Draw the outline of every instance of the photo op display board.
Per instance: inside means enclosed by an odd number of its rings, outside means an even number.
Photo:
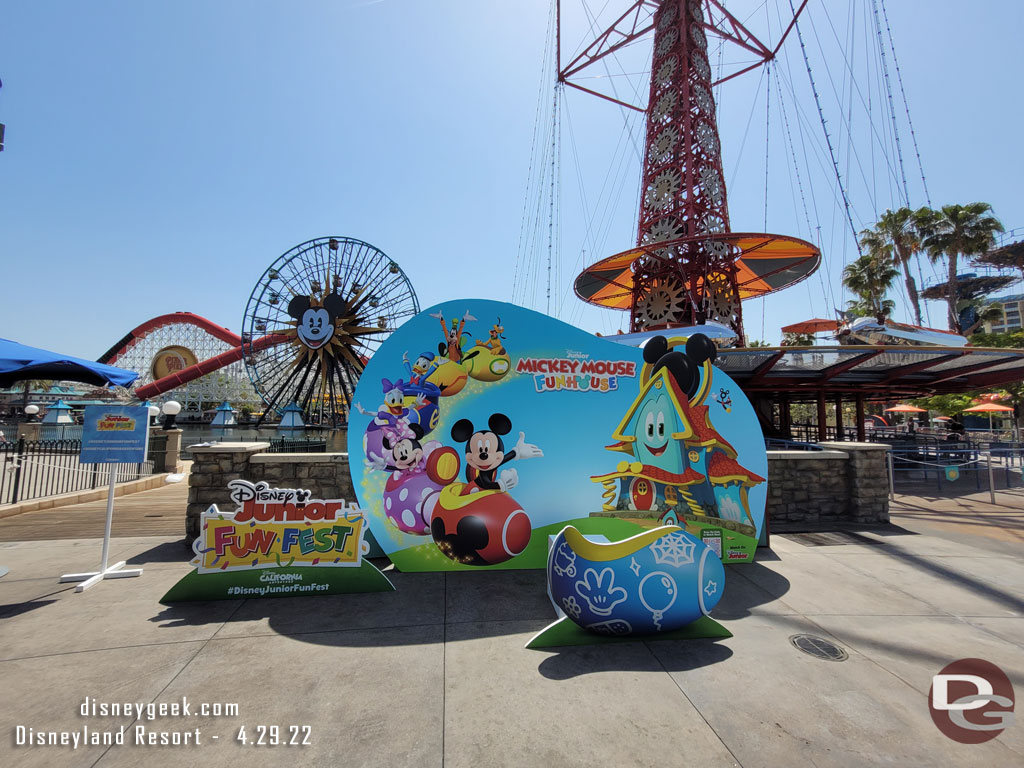
[[[84,463],[138,463],[146,460],[149,433],[148,429],[149,415],[148,406],[132,406],[103,405],[85,407],[83,417],[83,428],[80,461]]]
[[[313,499],[309,490],[272,488],[267,483],[233,480],[227,485],[235,510],[222,512],[213,504],[201,515],[201,533],[193,544],[195,556],[191,562],[197,569],[181,580],[161,599],[163,603],[186,601],[268,597],[305,596],[394,590],[392,584],[373,564],[363,559],[370,548],[365,539],[366,517],[358,507],[339,499],[325,500]]]
[[[582,533],[620,540],[659,525],[679,525],[703,541],[726,563],[752,560],[765,515],[767,461],[760,426],[751,405],[735,382],[712,364],[714,345],[706,337],[667,335],[647,343],[645,350],[608,341],[550,317],[506,303],[465,298],[424,310],[393,333],[370,360],[357,388],[347,436],[354,487],[375,539],[399,569],[409,571],[546,567],[549,538],[571,523]]]

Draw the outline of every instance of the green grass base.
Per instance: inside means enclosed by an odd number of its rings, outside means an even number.
[[[549,536],[557,534],[567,525],[572,525],[586,535],[604,535],[611,541],[619,541],[644,531],[645,527],[629,521],[613,518],[592,518],[588,517],[554,524],[536,529],[532,533],[530,542],[524,551],[517,556],[501,564],[483,566],[465,565],[451,560],[441,553],[431,538],[426,543],[406,549],[392,552],[388,556],[399,571],[408,572],[510,570],[545,569],[547,561]]]
[[[732,633],[719,623],[709,617],[705,616],[677,630],[649,635],[637,636],[607,636],[587,631],[566,617],[561,618],[536,634],[526,645],[526,649],[540,649],[557,647],[591,645],[628,642],[710,638],[724,638],[733,637]]]
[[[177,602],[223,600],[270,597],[320,596],[324,595],[394,591],[392,583],[376,566],[364,559],[358,567],[282,567],[201,574],[194,570],[180,580],[161,598],[160,602],[165,604]],[[317,584],[325,588],[312,590],[272,591],[274,587],[287,586],[286,582],[262,582],[261,577],[268,574],[279,575],[297,575],[303,577],[297,584],[306,585]],[[231,589],[236,587],[247,589],[266,589],[265,593],[252,592],[237,594],[231,593]]]

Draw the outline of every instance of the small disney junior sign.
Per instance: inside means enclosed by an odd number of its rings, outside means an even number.
[[[368,546],[363,540],[365,517],[358,507],[346,504],[343,500],[313,500],[308,490],[271,488],[264,482],[253,484],[243,479],[228,482],[230,497],[237,506],[233,514],[223,514],[214,504],[202,514],[202,535],[192,544],[198,559],[193,561],[200,573],[286,566],[325,566],[358,567]]]
[[[162,602],[255,597],[378,591],[394,589],[386,577],[362,556],[369,551],[369,543],[365,541],[366,519],[359,507],[340,499],[314,499],[308,490],[270,487],[267,483],[233,479],[227,486],[235,510],[225,513],[213,504],[201,515],[200,535],[193,543],[195,571],[184,578],[164,596]]]

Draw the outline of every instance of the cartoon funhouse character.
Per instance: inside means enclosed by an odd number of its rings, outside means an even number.
[[[591,478],[605,486],[605,511],[627,510],[656,512],[664,524],[676,524],[685,519],[697,522],[711,518],[732,520],[746,536],[756,533],[747,498],[749,489],[765,480],[738,463],[736,449],[713,428],[707,404],[716,349],[712,341],[702,334],[695,334],[686,341],[685,352],[670,348],[665,337],[657,336],[648,341],[643,352],[645,362],[640,391],[613,434],[617,441],[606,448],[631,455],[634,460],[621,462],[615,471]]]

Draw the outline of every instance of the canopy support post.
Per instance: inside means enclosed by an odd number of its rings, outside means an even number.
[[[864,397],[862,393],[857,393],[855,402],[856,408],[856,416],[857,440],[860,442],[866,442]]]

